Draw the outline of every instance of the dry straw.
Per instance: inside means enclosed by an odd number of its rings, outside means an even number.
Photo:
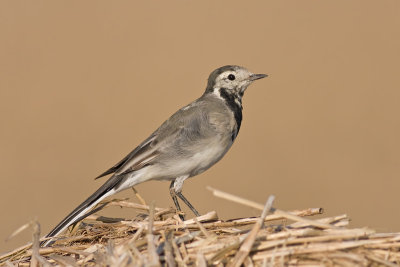
[[[64,236],[60,236],[51,248],[39,248],[40,225],[34,221],[23,226],[12,235],[17,234],[27,228],[33,228],[33,242],[0,256],[0,265],[5,266],[175,266],[354,266],[398,266],[400,262],[400,233],[377,233],[367,228],[348,229],[349,218],[345,215],[315,219],[304,218],[322,214],[322,209],[316,208],[286,212],[273,208],[274,197],[270,196],[264,206],[260,204],[215,189],[209,188],[214,195],[253,208],[263,210],[259,218],[244,218],[225,220],[220,220],[214,211],[193,219],[182,221],[173,209],[156,208],[153,202],[149,207],[135,190],[142,204],[138,204],[122,200],[114,200],[102,203],[101,207],[116,206],[135,209],[142,213],[134,219],[119,219],[103,217],[93,214]]]

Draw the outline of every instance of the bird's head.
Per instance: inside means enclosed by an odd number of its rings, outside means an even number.
[[[247,87],[254,81],[268,76],[265,74],[254,74],[246,69],[246,68],[234,65],[228,65],[219,68],[213,71],[210,75],[208,81],[206,92],[213,92],[217,88],[223,88],[230,92],[230,93],[235,94],[242,96]]]

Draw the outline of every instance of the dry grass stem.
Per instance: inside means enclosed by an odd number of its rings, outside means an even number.
[[[132,191],[133,190],[135,195],[139,201],[142,205],[147,205],[145,201],[134,187],[132,187]]]
[[[147,240],[147,248],[148,252],[149,260],[148,266],[159,266],[160,264],[158,255],[156,251],[155,238],[153,234],[153,230],[154,216],[155,205],[154,201],[153,201],[150,207],[150,211],[148,227]]]
[[[262,226],[263,226],[266,215],[269,213],[272,208],[272,205],[275,198],[274,196],[270,196],[267,201],[265,205],[264,209],[260,218],[253,227],[250,233],[248,234],[239,250],[233,260],[228,266],[231,267],[237,267],[241,266],[245,259],[248,255],[249,254],[254,243],[258,233]]]
[[[173,266],[306,266],[400,266],[400,233],[378,233],[368,228],[348,228],[349,219],[347,215],[342,215],[317,219],[303,218],[322,214],[322,209],[316,208],[292,211],[284,211],[272,208],[273,197],[268,200],[265,206],[212,188],[214,194],[236,203],[263,210],[262,215],[256,218],[236,218],[222,221],[213,210],[199,217],[182,221],[172,208],[156,208],[153,202],[151,205],[133,203],[126,200],[113,200],[101,203],[100,207],[117,206],[124,208],[133,208],[148,215],[138,216],[131,218],[109,218],[92,214],[72,231],[58,237],[52,247],[39,248],[40,225],[34,221],[22,226],[12,234],[10,238],[27,229],[33,229],[33,242],[0,256],[0,266]]]

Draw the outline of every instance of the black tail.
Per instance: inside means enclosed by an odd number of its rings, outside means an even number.
[[[120,183],[123,177],[123,175],[119,176],[113,176],[108,179],[100,188],[87,199],[76,208],[55,227],[51,232],[45,236],[48,237],[55,237],[71,225],[85,218],[89,215],[88,212],[91,209],[103,199],[108,196],[112,195],[116,192],[116,188]],[[46,247],[55,242],[51,239],[41,242],[41,247]]]

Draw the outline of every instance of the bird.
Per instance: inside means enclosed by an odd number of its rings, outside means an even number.
[[[178,110],[146,139],[119,162],[100,175],[96,179],[112,174],[106,182],[67,216],[51,231],[46,235],[46,239],[40,244],[43,248],[55,243],[55,237],[72,225],[87,217],[89,212],[101,201],[105,198],[149,180],[164,180],[171,181],[169,189],[173,201],[177,211],[181,211],[177,196],[189,207],[196,216],[201,216],[198,212],[182,193],[182,188],[185,180],[195,176],[207,170],[221,159],[231,147],[238,135],[242,120],[242,98],[247,87],[254,81],[267,77],[267,74],[254,74],[245,68],[237,65],[226,65],[215,70],[209,75],[206,88],[202,96]]]

